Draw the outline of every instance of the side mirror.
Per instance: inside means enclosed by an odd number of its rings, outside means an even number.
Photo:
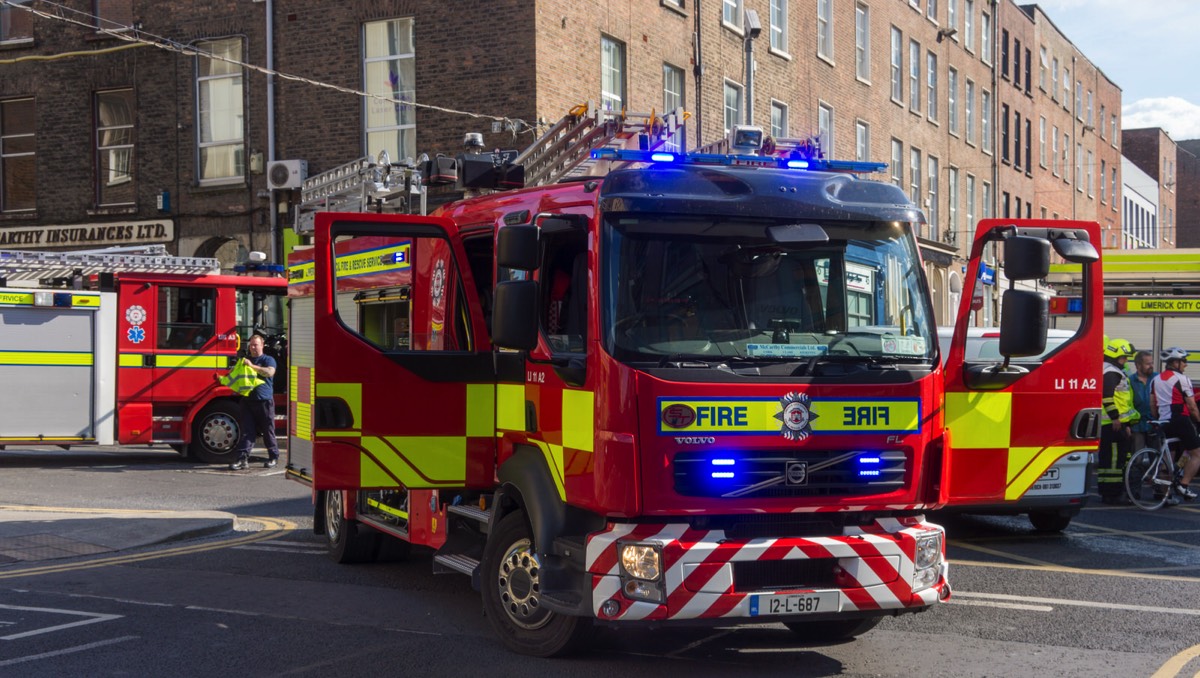
[[[501,227],[497,238],[497,265],[502,268],[525,270],[533,270],[538,268],[539,256],[538,228],[532,224],[516,224]]]
[[[497,283],[493,309],[492,332],[493,343],[499,347],[525,351],[533,350],[537,346],[538,336],[538,321],[537,314],[539,290],[539,282],[532,280],[513,280]]]
[[[1050,266],[1050,242],[1043,238],[1027,236],[1014,236],[1004,240],[1005,275],[1011,280],[1035,280],[1043,278],[1049,274]]]
[[[1026,290],[1009,289],[1004,292],[999,351],[1005,358],[1036,356],[1045,351],[1049,320],[1049,309],[1048,298],[1042,293]]]
[[[1055,251],[1067,261],[1074,263],[1088,263],[1100,260],[1096,249],[1089,241],[1061,237],[1051,241]]]

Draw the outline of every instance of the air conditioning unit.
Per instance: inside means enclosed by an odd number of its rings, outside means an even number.
[[[303,182],[307,177],[307,160],[279,160],[268,163],[266,175],[269,190],[287,190],[301,188]]]

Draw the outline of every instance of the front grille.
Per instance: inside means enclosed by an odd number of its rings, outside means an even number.
[[[739,592],[788,589],[826,588],[836,587],[837,559],[831,558],[809,559],[733,562],[734,591]]]
[[[888,493],[903,487],[907,466],[907,454],[900,449],[880,452],[835,450],[781,450],[739,450],[729,453],[690,450],[678,452],[672,460],[675,492],[685,496],[740,498],[845,497]]]
[[[695,516],[689,518],[689,524],[694,529],[707,531],[712,530],[722,530],[726,539],[738,540],[823,537],[842,535],[848,518],[857,526],[861,514],[856,513],[850,516],[844,513],[796,514],[755,514],[720,516]]]

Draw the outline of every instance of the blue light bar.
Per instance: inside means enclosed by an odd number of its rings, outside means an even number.
[[[881,463],[880,457],[875,456],[873,457],[861,457],[858,459],[859,463],[864,464],[877,464]]]
[[[695,164],[762,167],[773,167],[789,169],[805,169],[819,171],[862,173],[883,172],[888,167],[886,163],[829,160],[818,158],[804,158],[730,154],[694,153],[685,155],[670,153],[623,149],[602,148],[591,151],[591,159],[627,162],[656,163],[667,162],[679,164]]]
[[[711,460],[711,464],[715,466],[731,466],[735,465],[735,459],[719,458],[715,458]]]
[[[715,479],[731,479],[735,477],[735,474],[732,472],[712,472],[711,477]]]
[[[861,477],[872,477],[881,475],[881,471],[876,469],[862,469],[864,470],[859,470],[858,475]]]

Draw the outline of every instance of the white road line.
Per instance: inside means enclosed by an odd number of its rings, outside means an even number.
[[[139,637],[130,635],[111,639],[58,650],[0,661],[0,667],[63,655],[115,644],[140,638]]]
[[[74,627],[122,618],[123,615],[105,614],[48,608],[25,607],[4,605],[0,605],[0,609],[6,609],[50,613],[89,617],[88,619],[37,629],[30,631],[4,636],[0,636],[0,640],[13,640]]]
[[[962,605],[981,606],[1010,609],[1045,612],[1052,612],[1055,608],[1048,606],[1031,605],[1016,603],[1011,603],[980,600],[958,600],[959,595],[956,591],[952,598],[951,604],[956,605]]]
[[[251,617],[261,616],[261,613],[247,611],[223,609],[219,608],[212,608],[200,606],[186,606],[185,609],[190,610],[213,612],[217,612],[245,616],[253,616]]]
[[[1171,608],[1104,602],[1020,596],[1008,594],[997,594],[954,591],[952,598],[962,598],[1019,602],[1024,603],[1099,608],[1107,610],[1121,610],[1193,616],[1200,616],[1200,609]]]
[[[280,552],[298,554],[320,555],[325,553],[325,548],[304,548],[290,547],[279,548],[271,546],[264,546],[245,545],[232,547],[233,550],[248,550],[257,551]]]

